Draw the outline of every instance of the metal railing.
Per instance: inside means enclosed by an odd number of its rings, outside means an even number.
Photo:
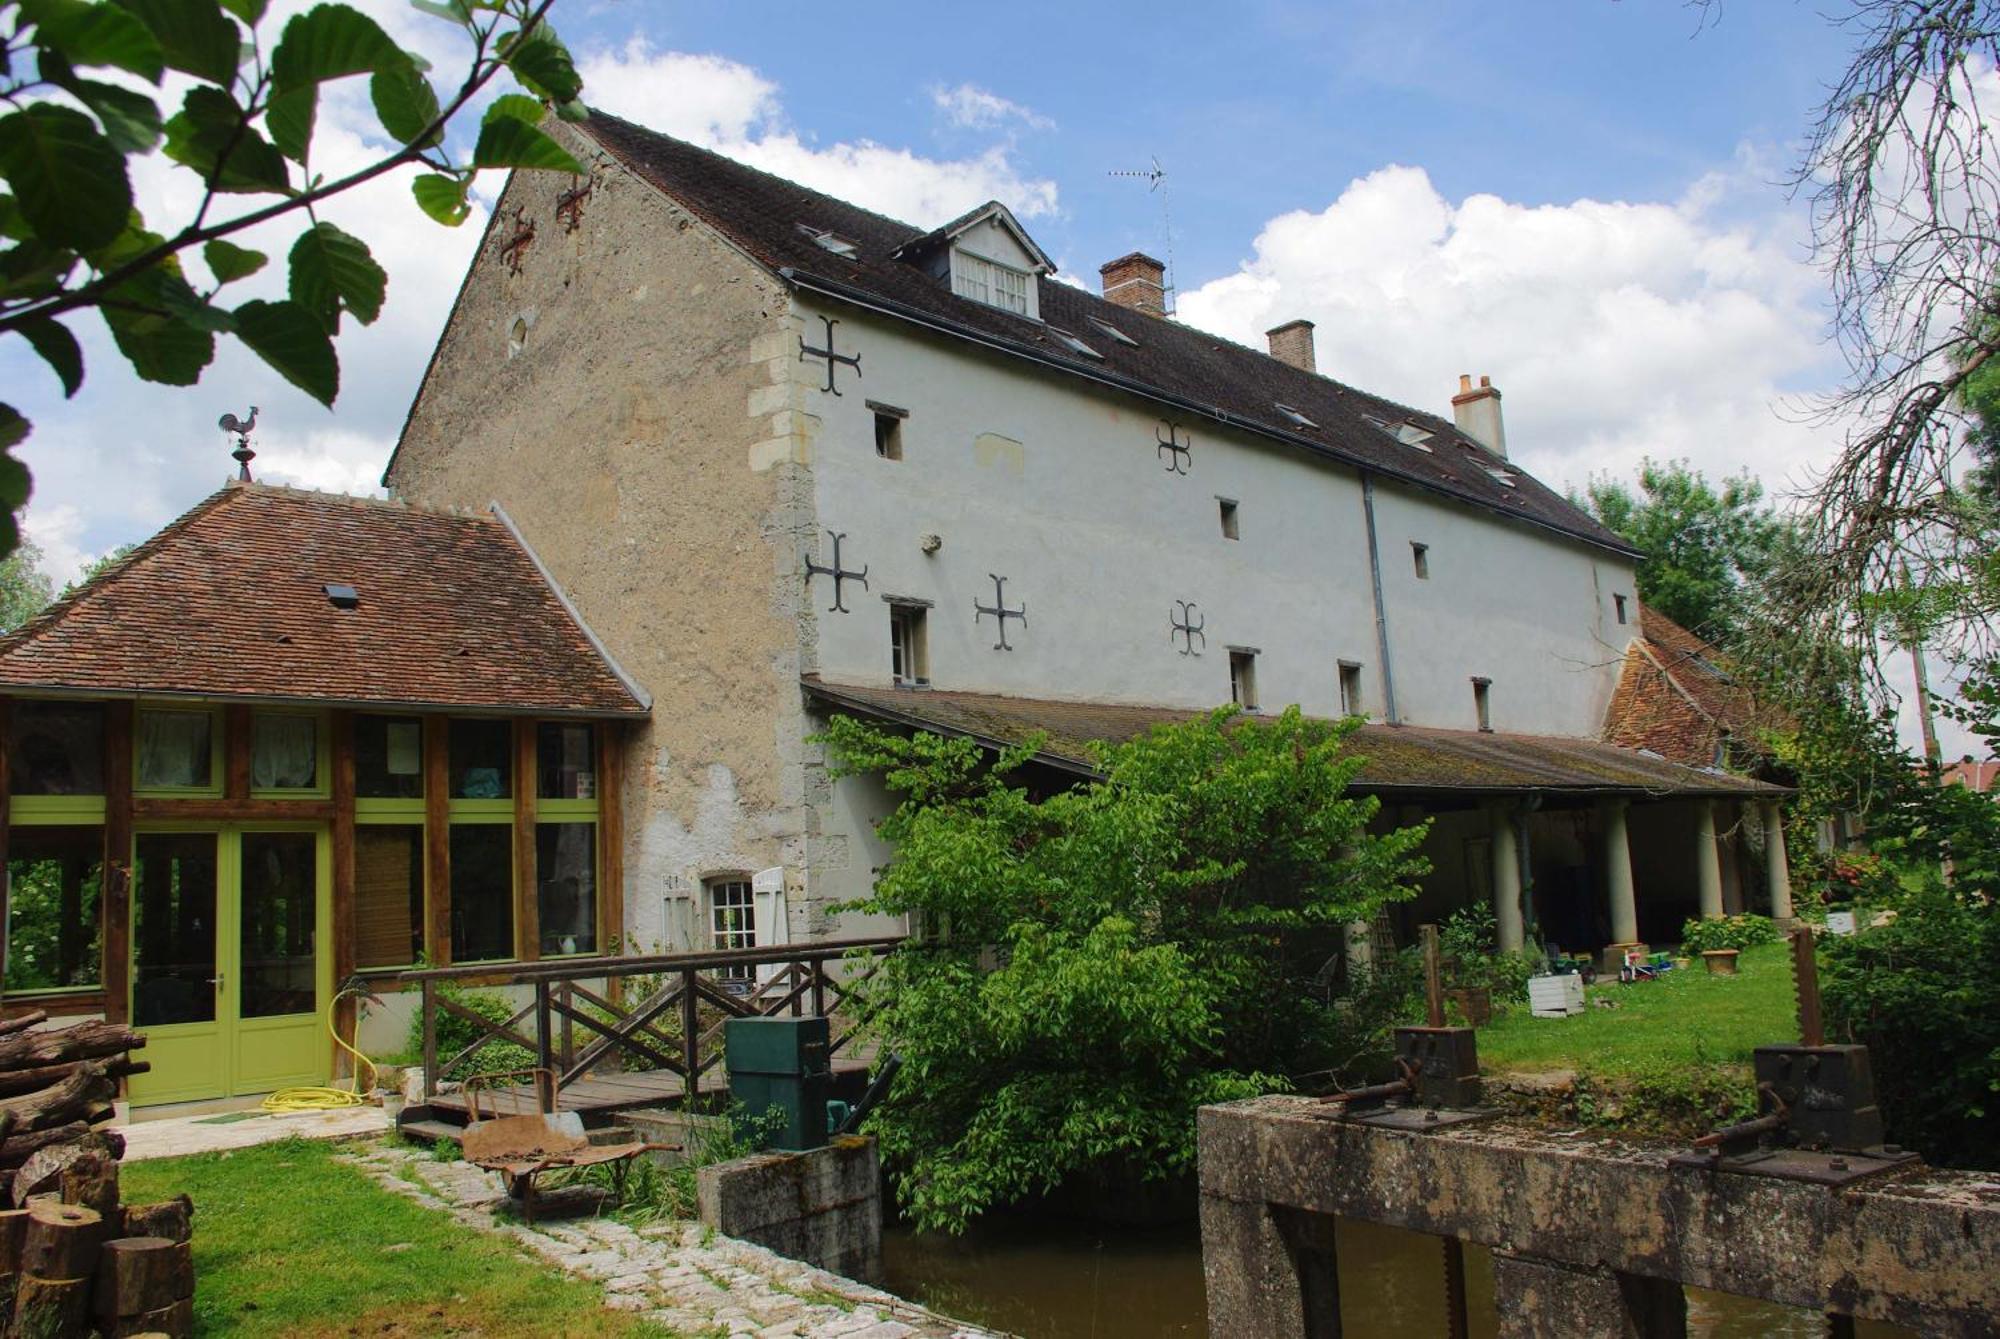
[[[717,1043],[730,1017],[826,1015],[845,1006],[854,987],[874,974],[888,954],[904,942],[903,936],[818,941],[781,947],[638,956],[575,958],[520,964],[478,964],[402,972],[397,980],[421,989],[424,1095],[427,1101],[488,1044],[497,1041],[522,1047],[555,1077],[555,1094],[615,1059],[626,1073],[635,1060],[643,1069],[676,1073],[689,1100],[698,1092],[700,1076],[721,1058]],[[445,995],[441,987],[455,982],[532,987],[530,1000],[502,1021],[491,1020]],[[458,1019],[476,1030],[475,1040],[447,1057],[437,1054],[440,1017]],[[866,1017],[858,1006],[829,1046],[829,1058],[853,1039]],[[628,992],[613,986],[635,977],[658,978],[635,1004],[621,999]],[[712,974],[748,969],[747,990],[734,992]],[[839,974],[828,969],[836,961],[844,966]]]

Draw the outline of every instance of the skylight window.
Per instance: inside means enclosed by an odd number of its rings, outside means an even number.
[[[1482,467],[1495,481],[1503,487],[1511,489],[1516,487],[1516,477],[1508,471],[1491,467]]]
[[[1432,450],[1428,443],[1435,434],[1409,421],[1391,423],[1371,415],[1364,415],[1365,420],[1384,433],[1397,439],[1400,443],[1428,453]]]
[[[798,228],[813,240],[821,248],[847,259],[855,259],[858,253],[858,244],[827,230],[820,229],[804,223],[799,223]]]
[[[1102,354],[1076,336],[1050,326],[1050,333],[1072,351],[1095,360],[1102,360]]]
[[[1115,341],[1130,347],[1139,347],[1139,341],[1124,332],[1110,323],[1091,316],[1089,322],[1107,336]]]
[[[337,608],[350,609],[358,607],[359,597],[357,588],[351,584],[337,583],[328,583],[323,586],[323,591],[330,604]]]
[[[1317,429],[1318,425],[1298,410],[1292,407],[1282,404],[1276,404],[1275,407],[1279,413],[1296,426],[1308,429]]]

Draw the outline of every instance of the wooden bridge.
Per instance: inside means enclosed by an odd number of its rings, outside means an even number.
[[[865,1071],[870,1060],[853,1043],[866,1016],[851,994],[904,939],[897,937],[813,941],[798,946],[643,956],[574,958],[514,966],[472,965],[405,972],[398,979],[421,990],[425,1112],[409,1111],[403,1127],[420,1133],[453,1134],[469,1117],[466,1092],[445,1086],[472,1076],[477,1052],[496,1041],[525,1048],[554,1080],[554,1094],[541,1092],[542,1080],[487,1089],[478,1095],[483,1114],[526,1114],[547,1108],[576,1112],[591,1126],[622,1110],[677,1105],[727,1093],[719,1043],[726,1020],[736,1017],[826,1015],[836,1019],[828,1053],[835,1074]],[[444,993],[449,984],[530,987],[528,1001],[503,1021],[488,1019]],[[449,1017],[476,1028],[476,1040],[450,1054],[439,1054],[439,1023]]]

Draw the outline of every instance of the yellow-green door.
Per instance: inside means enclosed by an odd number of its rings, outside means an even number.
[[[325,832],[311,827],[244,825],[218,829],[141,831],[135,837],[132,904],[131,1019],[149,1040],[144,1055],[152,1070],[130,1080],[134,1105],[211,1099],[324,1081],[329,1057],[320,1029],[323,1004],[330,992],[328,854]]]

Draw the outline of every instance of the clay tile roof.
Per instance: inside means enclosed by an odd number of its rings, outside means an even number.
[[[744,252],[798,286],[842,300],[859,302],[958,337],[1228,422],[1240,430],[1278,440],[1626,555],[1636,554],[1628,543],[1544,485],[1458,432],[1453,422],[1375,396],[1176,321],[1146,316],[1065,283],[1039,280],[1042,323],[955,295],[946,282],[896,257],[899,250],[930,233],[595,110],[580,130],[620,163],[724,235]],[[1428,453],[1400,443],[1369,420],[1413,423],[1433,433]],[[831,231],[858,244],[852,259],[832,255],[799,229],[800,224]],[[1076,353],[1050,333],[1049,326],[1078,334],[1103,356],[1093,360]],[[1125,331],[1137,345],[1090,338],[1093,318]],[[1298,410],[1318,428],[1300,429],[1276,408],[1280,403]],[[1509,488],[1488,471],[1499,468],[1515,480]]]
[[[1713,763],[1727,740],[1732,754],[1756,748],[1758,731],[1783,724],[1780,714],[1757,702],[1750,690],[1730,673],[1725,653],[1652,608],[1640,605],[1639,632],[1627,649],[1619,683],[1607,712],[1603,740],[1625,748],[1650,750],[1674,761],[1700,767]]]
[[[1748,778],[1674,763],[1591,740],[1369,724],[1359,728],[1350,747],[1367,759],[1354,787],[1364,792],[1508,794],[1527,792],[1645,796],[1689,795],[1734,796],[1782,794],[1782,788]],[[935,690],[904,690],[827,683],[808,675],[802,681],[807,696],[822,707],[1000,745],[1020,743],[1038,730],[1046,735],[1042,760],[1079,773],[1093,770],[1092,744],[1125,742],[1158,725],[1188,720],[1201,713],[1174,708],[1054,701]]]
[[[618,716],[646,710],[499,519],[416,510],[395,503],[234,483],[202,501],[99,576],[0,640],[0,688],[112,694],[217,696]],[[330,583],[355,587],[357,607],[336,609],[325,589]]]
[[[2000,792],[2000,761],[1977,761],[1968,759],[1945,765],[1940,772],[1943,783],[1963,785],[1974,792],[1983,794]]]

